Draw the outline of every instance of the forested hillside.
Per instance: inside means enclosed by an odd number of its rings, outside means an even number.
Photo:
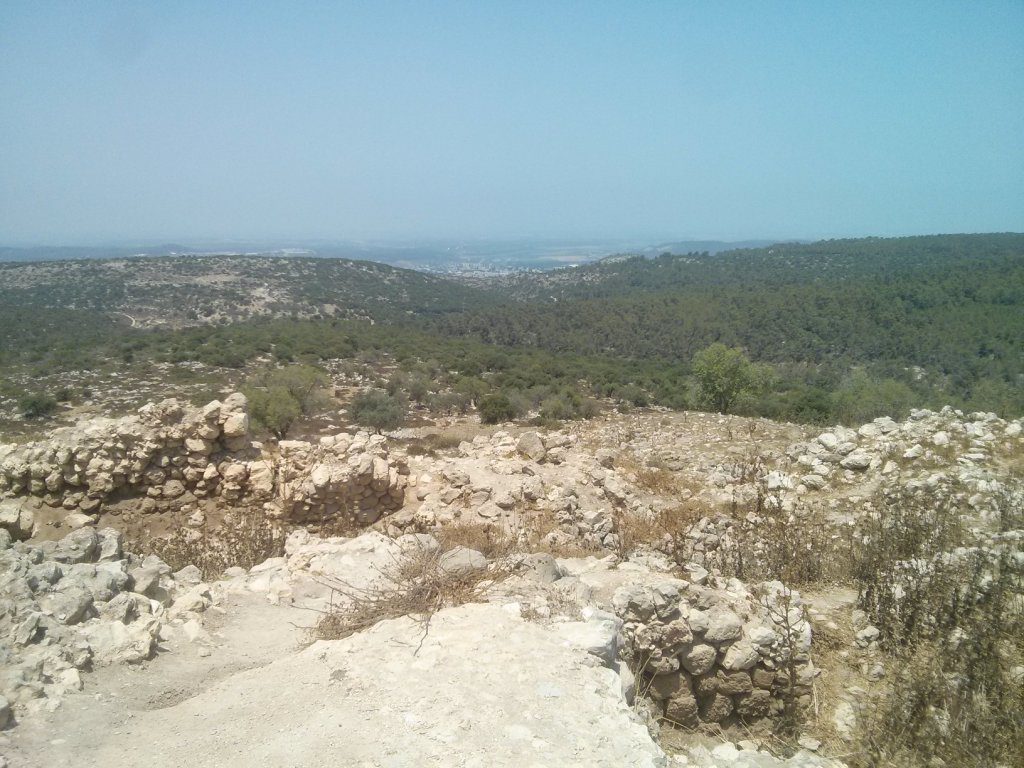
[[[388,356],[408,367],[424,361],[438,385],[460,388],[474,400],[491,391],[527,407],[551,397],[610,397],[622,403],[702,406],[691,372],[694,354],[716,342],[739,348],[760,367],[736,410],[802,421],[854,420],[946,403],[1016,415],[1024,410],[1024,235],[997,234],[830,241],[707,254],[620,257],[580,268],[522,274],[474,285],[377,264],[342,260],[229,257],[137,259],[0,266],[0,365],[9,377],[161,360],[240,368],[257,359],[313,362],[371,354]]]
[[[446,316],[435,325],[446,334],[469,335],[491,343],[669,361],[688,361],[696,351],[716,341],[744,348],[753,359],[779,363],[803,363],[830,367],[860,364],[895,372],[918,366],[926,375],[943,377],[953,391],[963,393],[983,379],[1017,385],[1024,368],[1024,235],[1004,234],[831,241],[812,244],[790,244],[718,254],[663,255],[655,259],[627,258],[549,274],[518,276],[506,286],[521,302]]]

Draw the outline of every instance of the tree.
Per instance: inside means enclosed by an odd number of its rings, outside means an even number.
[[[486,424],[494,424],[514,419],[516,415],[516,410],[509,398],[504,394],[490,394],[483,397],[480,402],[479,409],[482,422]]]
[[[301,416],[310,414],[323,403],[321,390],[329,381],[321,369],[305,365],[291,365],[266,370],[252,378],[242,389],[250,402],[250,415],[279,439],[284,439],[292,426]]]
[[[262,425],[279,439],[284,439],[291,427],[299,418],[302,414],[301,406],[294,396],[284,386],[274,386],[266,388],[243,388],[248,399],[250,413],[256,421]]]
[[[266,374],[265,379],[266,387],[281,387],[287,390],[297,402],[303,414],[308,414],[322,404],[321,391],[330,381],[321,369],[307,365],[291,365],[275,369]]]
[[[349,415],[354,423],[374,430],[379,434],[384,430],[394,429],[402,425],[406,418],[406,405],[402,400],[381,390],[371,390],[361,393],[354,398],[349,408]]]
[[[739,348],[730,348],[720,343],[716,343],[694,354],[693,370],[698,382],[702,398],[716,410],[722,413],[727,413],[740,395],[749,390],[753,384],[755,371],[754,366]]]

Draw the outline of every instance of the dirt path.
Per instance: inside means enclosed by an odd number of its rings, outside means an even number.
[[[299,609],[270,605],[262,595],[233,594],[207,612],[204,627],[213,643],[191,643],[178,631],[161,646],[157,657],[143,665],[107,667],[84,676],[85,690],[67,697],[55,712],[27,718],[0,741],[0,754],[7,757],[12,768],[56,768],[94,765],[82,755],[93,754],[111,739],[135,738],[144,745],[149,736],[136,726],[147,713],[171,707],[198,695],[240,671],[262,667],[299,649],[305,640],[305,632],[298,627],[311,623],[311,614]],[[209,656],[200,656],[203,647],[209,650]],[[137,765],[131,759],[120,765]]]

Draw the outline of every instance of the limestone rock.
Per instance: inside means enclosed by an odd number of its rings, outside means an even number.
[[[547,453],[544,444],[539,435],[535,432],[529,431],[521,435],[517,444],[517,451],[533,461],[542,461]]]

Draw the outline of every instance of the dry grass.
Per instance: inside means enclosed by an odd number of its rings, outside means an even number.
[[[624,556],[644,547],[659,549],[669,548],[673,550],[678,543],[686,540],[687,536],[702,516],[702,511],[695,508],[678,505],[650,514],[624,511],[617,515],[615,522],[615,530],[620,539],[620,551]]]
[[[519,551],[549,554],[555,557],[568,558],[583,558],[588,556],[601,554],[600,548],[595,544],[586,543],[576,536],[571,536],[562,532],[554,513],[535,511],[517,515],[516,528],[517,547]]]
[[[143,534],[125,542],[125,549],[142,555],[155,554],[175,571],[190,565],[198,566],[205,580],[218,579],[228,567],[252,568],[270,558],[284,555],[285,532],[278,522],[269,519],[260,508],[233,508],[223,515],[220,524],[215,527],[206,524],[196,529],[180,523],[169,536],[153,537]]]
[[[443,526],[433,534],[441,545],[442,550],[446,551],[458,546],[478,551],[493,560],[505,557],[513,553],[516,548],[516,538],[499,526],[465,522],[460,521]]]
[[[881,644],[890,659],[891,674],[859,723],[857,766],[895,765],[910,766],[954,765],[969,768],[1003,765],[1024,765],[1024,688],[1014,669],[1024,662],[1024,570],[1015,550],[970,545],[963,524],[964,511],[953,495],[924,498],[896,495],[867,524],[862,558],[856,563],[860,606],[881,631]],[[1008,529],[1019,529],[1024,515],[1018,497],[1002,497],[1001,523]]]
[[[624,453],[616,459],[616,469],[620,474],[632,478],[632,482],[637,488],[653,495],[672,498],[681,498],[685,495],[692,494],[693,489],[686,484],[680,472],[671,470],[661,464],[660,460],[655,457],[644,463],[631,453]]]
[[[746,509],[736,510],[733,515],[736,521],[730,543],[718,549],[719,560],[716,564],[726,576],[733,576],[745,581],[779,580],[790,586],[848,583],[853,567],[853,530],[835,525],[823,510],[803,510],[798,513],[785,511],[778,496],[767,491],[762,481],[758,486],[756,497]]]
[[[326,581],[338,599],[338,603],[322,616],[312,630],[313,639],[341,639],[370,628],[384,620],[409,616],[424,622],[424,636],[429,628],[430,618],[440,610],[468,603],[485,601],[489,589],[507,574],[494,567],[459,571],[445,570],[441,548],[431,550],[423,549],[410,553],[380,572],[380,578],[368,587],[356,588],[339,581]]]
[[[412,438],[405,442],[406,452],[411,456],[423,456],[436,457],[440,454],[457,449],[460,444],[467,439],[472,440],[472,436],[465,431],[452,429],[441,433],[430,433],[422,437]]]

